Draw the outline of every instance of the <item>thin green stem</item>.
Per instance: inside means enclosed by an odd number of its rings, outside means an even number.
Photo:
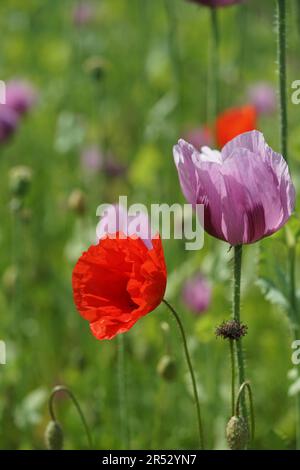
[[[244,392],[245,388],[248,392],[248,393],[250,408],[251,431],[251,441],[255,440],[254,439],[255,431],[255,418],[254,409],[253,396],[251,387],[250,383],[246,380],[241,386],[238,393],[235,412],[236,416],[239,416],[240,412],[240,402],[242,398],[244,396]]]
[[[192,364],[188,348],[187,343],[185,332],[181,321],[179,316],[173,307],[169,303],[167,300],[163,299],[163,301],[173,315],[176,321],[180,331],[182,339],[185,355],[191,378],[194,396],[196,409],[197,418],[199,435],[200,443],[200,447],[203,451],[204,447],[204,436],[202,423],[200,405],[197,388],[194,370]]]
[[[300,393],[298,392],[295,397],[296,420],[296,450],[300,450]],[[294,340],[299,340],[299,328],[298,326],[294,326],[293,331]]]
[[[233,284],[233,319],[238,322],[240,322],[240,303],[241,281],[242,257],[242,245],[238,245],[234,247],[234,261]],[[243,352],[242,341],[241,338],[236,341],[237,363],[238,365],[239,381],[240,387],[245,381],[245,372]],[[247,420],[247,411],[245,399],[243,395],[242,400],[242,409],[243,417]]]
[[[234,346],[234,342],[231,338],[229,341],[230,347],[231,367],[231,399],[232,415],[233,417],[235,410],[235,361]]]
[[[93,446],[91,434],[85,418],[80,406],[80,405],[72,391],[67,387],[65,386],[56,386],[52,391],[49,400],[49,412],[52,420],[56,422],[56,419],[54,409],[54,399],[57,393],[61,393],[62,392],[67,394],[72,401],[74,405],[77,410],[82,422],[86,432],[88,443],[91,450]]]
[[[181,64],[177,35],[177,18],[174,4],[173,0],[164,0],[165,9],[168,22],[168,26],[169,30],[168,35],[168,46],[173,69],[177,92],[178,92],[179,110],[179,120],[182,119],[183,101],[183,84]]]
[[[219,66],[219,48],[220,40],[218,19],[218,15],[217,8],[210,8],[211,14],[211,67],[210,78],[211,86],[209,94],[209,116],[211,121],[214,122],[217,116],[219,107],[219,75],[220,71]]]
[[[277,0],[277,25],[278,47],[279,86],[280,106],[280,122],[281,144],[281,152],[286,161],[288,162],[288,116],[287,112],[286,79],[287,75],[286,68],[286,0]],[[295,324],[293,325],[294,331],[298,329],[299,321],[299,317],[296,292],[296,269],[295,262],[296,256],[295,247],[293,246],[288,248],[289,250],[289,269],[290,291],[290,306]],[[300,451],[300,397],[298,393],[296,397],[296,448]]]
[[[120,427],[123,444],[124,448],[128,450],[130,447],[130,443],[128,423],[128,415],[127,386],[125,368],[125,347],[124,343],[125,339],[123,335],[118,335],[117,339],[118,343],[118,390],[119,400],[120,422]]]
[[[287,80],[286,67],[286,0],[277,0],[277,27],[278,47],[277,52],[278,60],[279,82],[280,115],[280,125],[281,147],[281,152],[287,162],[288,162],[288,129],[287,106],[287,95],[286,84]]]

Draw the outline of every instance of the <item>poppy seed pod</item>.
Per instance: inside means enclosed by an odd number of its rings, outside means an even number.
[[[47,449],[52,450],[62,450],[63,448],[63,441],[64,439],[62,427],[60,425],[57,421],[51,420],[48,424],[45,433],[45,441]]]

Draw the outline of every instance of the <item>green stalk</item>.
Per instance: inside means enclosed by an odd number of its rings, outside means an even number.
[[[170,311],[174,317],[176,321],[180,331],[182,339],[185,355],[191,378],[193,390],[196,409],[198,428],[199,433],[200,449],[203,450],[204,448],[204,436],[201,415],[200,405],[197,388],[194,370],[192,364],[188,348],[187,343],[186,337],[183,325],[178,314],[172,306],[164,298],[163,301]]]
[[[182,118],[183,106],[183,81],[182,74],[181,61],[179,51],[178,41],[177,34],[177,20],[175,8],[173,0],[164,0],[165,9],[168,23],[168,44],[169,52],[172,63],[172,65],[178,98],[179,105],[178,106],[179,112],[178,116],[179,120],[178,124],[180,127]]]
[[[125,337],[121,334],[117,336],[118,348],[118,390],[119,402],[120,424],[121,438],[123,443],[123,447],[128,450],[130,447],[129,429],[128,422],[129,424],[128,410],[127,389],[125,367]]]
[[[234,416],[235,410],[235,361],[234,346],[234,342],[231,338],[229,341],[230,347],[231,368],[231,400],[232,416]]]
[[[91,434],[84,415],[81,409],[80,405],[72,391],[67,387],[65,386],[56,386],[52,391],[49,400],[49,412],[52,420],[56,422],[56,419],[54,409],[54,399],[57,393],[59,393],[63,392],[67,394],[72,401],[74,405],[77,410],[81,420],[86,433],[89,446],[91,450],[93,446]]]
[[[215,122],[218,113],[219,105],[219,75],[220,71],[219,62],[219,48],[220,40],[217,8],[210,8],[211,16],[211,65],[210,80],[211,86],[209,92],[209,117],[211,122]]]
[[[288,162],[288,116],[287,111],[286,74],[286,0],[277,0],[277,25],[278,47],[279,88],[280,104],[280,124],[281,146],[281,152],[286,161]],[[290,305],[296,324],[296,329],[294,326],[294,331],[299,331],[299,320],[296,291],[296,268],[295,261],[296,257],[295,246],[289,248],[289,260],[288,258],[289,268],[290,294]],[[297,393],[295,406],[296,408],[296,449],[300,451],[300,395]]]
[[[238,245],[234,247],[234,260],[233,283],[233,294],[232,311],[234,321],[240,322],[240,303],[241,281],[242,257],[242,245]],[[238,369],[239,379],[239,385],[241,386],[245,381],[245,372],[243,352],[242,340],[241,338],[236,341],[236,349]],[[247,411],[244,393],[241,398],[241,402],[242,414],[245,420],[247,420]]]
[[[288,129],[287,108],[287,104],[286,75],[287,77],[286,70],[286,0],[277,0],[277,26],[278,48],[277,52],[278,60],[279,84],[280,115],[280,130],[281,152],[286,161],[288,162]]]

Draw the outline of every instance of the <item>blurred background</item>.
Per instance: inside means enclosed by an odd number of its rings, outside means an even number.
[[[47,401],[53,385],[64,384],[71,389],[80,402],[94,437],[95,449],[137,448],[197,448],[197,435],[194,408],[179,336],[175,324],[163,305],[143,319],[121,340],[99,342],[90,333],[88,324],[77,313],[72,300],[71,273],[78,256],[95,240],[96,207],[103,202],[117,202],[119,195],[128,195],[129,203],[168,203],[183,202],[171,148],[181,136],[199,146],[214,143],[208,91],[211,69],[210,9],[181,0],[43,0],[1,0],[0,5],[0,80],[5,80],[11,105],[0,105],[0,191],[1,195],[0,256],[0,339],[6,342],[8,364],[0,366],[0,448],[5,449],[44,449],[44,431],[49,419]],[[230,315],[231,254],[226,244],[206,236],[204,248],[198,252],[185,252],[183,240],[164,240],[164,247],[169,276],[168,299],[176,306],[186,327],[201,396],[207,445],[215,449],[227,448],[223,431],[230,416],[230,377],[228,344],[215,337],[215,327]],[[295,448],[294,394],[300,387],[297,371],[292,370],[289,325],[279,306],[265,299],[256,281],[266,271],[278,274],[278,267],[286,263],[280,234],[258,245],[245,247],[242,315],[250,330],[244,341],[247,360],[247,375],[253,386],[257,420],[257,431],[254,447],[260,449]],[[279,120],[276,98],[277,75],[276,68],[275,3],[250,0],[242,5],[219,9],[220,39],[220,109],[249,104],[255,105],[259,114],[258,127],[275,150],[279,151]],[[57,396],[56,409],[65,434],[65,449],[87,449],[87,441],[75,409],[65,396]],[[299,61],[300,29],[295,0],[288,3],[288,84],[300,77]],[[299,108],[290,104],[290,152],[295,185],[299,185],[300,153]],[[172,371],[168,375],[164,363],[166,354],[172,361]]]

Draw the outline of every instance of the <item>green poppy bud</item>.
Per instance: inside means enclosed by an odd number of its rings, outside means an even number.
[[[52,450],[62,450],[63,448],[63,431],[60,425],[57,421],[51,420],[48,424],[45,433],[45,441],[47,449]]]
[[[164,355],[160,360],[158,363],[157,368],[157,373],[163,378],[168,381],[171,381],[176,377],[177,369],[175,360],[170,356],[168,355]]]
[[[247,424],[244,418],[240,416],[232,416],[229,421],[226,428],[226,437],[228,445],[231,450],[241,450],[245,449],[249,439],[248,430]]]

